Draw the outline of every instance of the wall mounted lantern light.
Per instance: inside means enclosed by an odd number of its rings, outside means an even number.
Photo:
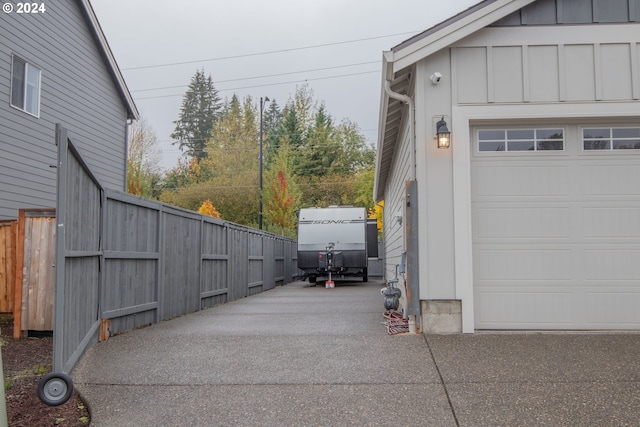
[[[442,119],[437,122],[436,127],[436,132],[437,146],[439,149],[444,148],[449,148],[451,141],[451,134],[448,129],[447,125],[443,115]]]

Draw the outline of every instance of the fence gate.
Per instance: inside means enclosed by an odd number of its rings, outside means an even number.
[[[101,265],[103,260],[101,230],[103,189],[83,161],[69,138],[67,130],[57,124],[56,131],[56,142],[58,146],[58,162],[57,166],[58,180],[56,231],[56,264],[54,351],[54,372],[69,372],[91,341],[99,327],[99,299],[102,276]],[[73,232],[66,233],[67,227],[73,228]]]
[[[20,209],[19,213],[16,261],[16,277],[14,313],[14,337],[19,338],[25,331],[52,331],[54,320],[54,279],[55,273],[52,267],[55,263],[55,233],[56,225],[54,209]]]

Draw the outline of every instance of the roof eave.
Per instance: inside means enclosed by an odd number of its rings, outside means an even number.
[[[131,120],[139,120],[139,113],[133,99],[115,59],[93,9],[89,0],[79,0],[94,36],[102,53],[106,63],[119,91],[122,98],[127,108],[127,118]]]
[[[485,0],[477,4],[392,48],[393,56],[393,72],[397,72],[470,35],[508,15],[521,9],[537,0]]]
[[[384,137],[389,97],[384,88],[385,82],[393,73],[392,70],[392,62],[389,62],[389,57],[391,52],[383,51],[381,89],[378,132],[378,141],[376,153],[376,170],[380,172],[382,165],[381,163],[384,149]],[[382,200],[384,196],[384,185],[380,185],[379,174],[376,172],[374,182],[374,190],[373,194],[375,203]]]
[[[389,165],[384,164],[383,158],[387,151],[394,148],[397,141],[385,145],[387,132],[386,128],[389,111],[390,97],[385,93],[384,86],[386,80],[393,81],[396,75],[419,61],[447,47],[485,27],[532,3],[537,0],[484,0],[435,26],[397,45],[390,51],[384,51],[383,56],[382,85],[376,161],[376,171],[374,183],[374,198],[377,202],[384,199],[384,192],[387,182]]]

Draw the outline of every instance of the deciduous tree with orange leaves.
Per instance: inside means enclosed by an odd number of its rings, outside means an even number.
[[[292,168],[292,161],[290,149],[286,144],[281,147],[267,172],[265,181],[267,184],[264,195],[265,202],[265,217],[268,229],[274,226],[279,230],[272,230],[285,234],[292,235],[295,231],[297,220],[295,216],[295,212],[299,203],[299,191],[295,182],[290,172]]]
[[[198,212],[215,218],[221,218],[221,215],[213,205],[211,201],[207,199],[202,204],[198,210]]]

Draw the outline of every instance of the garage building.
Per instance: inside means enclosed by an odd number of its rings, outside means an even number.
[[[640,0],[486,0],[384,52],[375,199],[384,201],[386,277],[393,278],[398,264],[406,266],[407,287],[402,304],[424,332],[469,332],[485,329],[582,330],[640,329]],[[448,137],[449,146],[439,147],[438,136]]]

